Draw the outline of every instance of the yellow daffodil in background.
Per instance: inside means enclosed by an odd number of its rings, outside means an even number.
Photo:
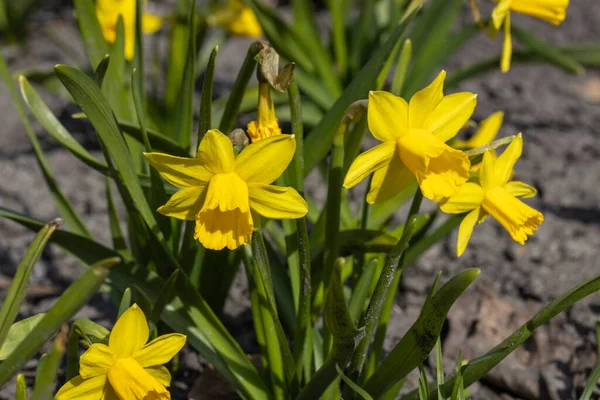
[[[119,16],[122,16],[124,28],[125,52],[126,59],[130,61],[133,59],[135,50],[135,32],[136,0],[96,0],[96,14],[102,30],[105,40],[110,43],[115,43],[117,34],[116,30]],[[144,33],[154,33],[160,29],[162,22],[159,17],[145,13],[142,17],[142,29]]]
[[[273,102],[270,91],[270,84],[266,82],[261,82],[259,85],[259,95],[257,116],[257,120],[250,122],[247,127],[247,131],[248,135],[253,142],[276,135],[281,135],[282,133],[277,120]]]
[[[353,187],[374,171],[367,199],[368,203],[380,202],[390,198],[399,193],[415,176],[425,198],[436,200],[454,195],[460,186],[466,182],[469,176],[469,159],[464,153],[445,144],[449,139],[453,138],[469,119],[476,105],[476,94],[464,92],[443,96],[443,84],[446,74],[443,70],[428,87],[416,93],[408,103],[403,99],[386,92],[370,92],[367,115],[369,128],[374,137],[383,143],[359,155],[350,166],[344,182],[346,188]]]
[[[262,29],[252,9],[245,5],[242,0],[228,0],[227,6],[218,8],[207,18],[207,22],[211,25],[219,25],[229,33],[234,35],[252,37],[259,37],[263,35]]]
[[[134,304],[117,321],[110,335],[108,345],[95,343],[80,357],[80,375],[67,382],[56,395],[55,400],[135,400],[152,399],[157,400],[170,399],[170,394],[166,388],[170,384],[171,378],[169,371],[163,366],[179,352],[186,342],[186,336],[176,333],[160,336],[148,343],[149,335],[147,320],[139,307]]]
[[[499,0],[492,13],[490,28],[494,34],[504,25],[504,41],[501,60],[501,70],[506,73],[510,68],[512,50],[510,12],[513,11],[519,13],[526,14],[546,21],[552,24],[557,25],[564,21],[566,14],[566,10],[569,4],[569,0]]]
[[[475,133],[467,140],[453,139],[451,143],[452,147],[459,149],[470,149],[486,145],[487,144],[494,140],[503,122],[504,114],[502,111],[497,111],[489,116],[488,118],[481,122]]]
[[[527,184],[519,181],[509,181],[515,164],[522,152],[522,137],[520,133],[498,158],[493,151],[489,150],[484,153],[483,160],[479,175],[479,182],[466,182],[460,189],[457,194],[441,202],[440,207],[444,212],[454,214],[469,212],[462,221],[458,232],[457,253],[458,257],[464,252],[476,223],[481,223],[489,215],[495,218],[509,233],[516,242],[523,244],[544,220],[542,213],[520,201],[518,197],[527,198],[535,196],[536,190]]]
[[[182,189],[173,195],[167,203],[158,209],[159,213],[179,219],[196,221],[195,237],[207,248],[217,250],[225,248],[234,249],[241,245],[249,243],[254,226],[252,211],[267,218],[292,219],[303,217],[308,211],[306,201],[292,188],[269,185],[282,174],[294,156],[295,148],[295,139],[293,135],[277,135],[249,145],[236,157],[230,139],[217,130],[210,130],[200,143],[196,158],[182,158],[160,153],[145,153],[146,160],[169,182]]]

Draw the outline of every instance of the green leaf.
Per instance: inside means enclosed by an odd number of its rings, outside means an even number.
[[[80,160],[87,165],[105,174],[108,174],[108,166],[95,159],[84,147],[80,145],[66,128],[62,125],[36,91],[32,87],[26,78],[22,74],[19,78],[21,93],[25,103],[41,125],[56,141]]]
[[[406,39],[403,44],[402,48],[399,54],[397,63],[392,82],[391,93],[399,97],[403,89],[406,77],[411,60],[412,56],[412,42],[410,39]]]
[[[412,65],[402,94],[404,98],[408,99],[417,91],[424,87],[444,59],[445,55],[444,49],[448,44],[448,38],[464,3],[463,0],[431,0],[419,17],[418,23],[414,24],[409,36],[412,42],[412,47],[416,50],[412,58]]]
[[[175,124],[174,137],[179,144],[185,148],[189,148],[193,126],[194,110],[194,96],[195,88],[196,68],[195,64],[196,60],[196,48],[195,44],[196,40],[195,23],[196,12],[195,14],[196,1],[191,1],[188,12],[187,33],[187,54],[176,104],[175,115]]]
[[[109,268],[120,262],[119,258],[112,257],[99,262],[87,271],[65,290],[57,301],[37,324],[36,328],[26,336],[23,340],[0,366],[0,386],[5,384],[16,372],[20,370],[31,357],[58,331],[62,324],[66,322],[82,307],[90,300],[104,282],[108,275]]]
[[[145,129],[151,146],[154,150],[181,157],[189,157],[190,153],[176,142],[159,132],[151,129]],[[118,124],[120,129],[126,134],[133,137],[142,144],[144,140],[142,130],[139,124],[136,124],[130,121],[121,119],[117,119]]]
[[[436,380],[438,387],[438,399],[442,399],[441,392],[439,388],[445,382],[443,364],[442,348],[441,341],[440,337],[438,337],[435,348],[436,360]]]
[[[42,367],[37,369],[35,385],[32,396],[32,400],[52,400],[60,365],[65,349],[68,327],[64,325],[56,337],[46,360]]]
[[[520,42],[528,48],[535,54],[560,67],[566,71],[577,74],[584,74],[584,67],[572,57],[560,51],[542,39],[531,33],[513,24],[511,28],[512,35]]]
[[[422,364],[420,365],[419,366],[419,378],[418,383],[419,399],[422,400],[429,400],[429,391],[428,384],[427,375]]]
[[[118,127],[116,119],[107,101],[93,81],[82,72],[74,68],[64,65],[59,65],[54,68],[59,78],[89,118],[110,156],[114,161],[117,170],[123,184],[122,197],[131,212],[139,213],[161,246],[164,254],[174,267],[178,264],[169,249],[162,233],[159,228],[153,212],[145,198],[129,151],[122,135]]]
[[[126,288],[122,296],[118,311],[117,318],[117,319],[121,317],[125,311],[131,307],[132,303],[132,292],[130,288]]]
[[[443,323],[450,308],[456,300],[481,272],[477,269],[466,269],[452,278],[435,293],[429,302],[425,304],[417,320],[363,386],[372,396],[377,397],[386,392],[389,388],[402,379],[425,360],[433,348],[440,334]]]
[[[404,16],[402,21],[385,43],[379,47],[372,57],[347,87],[339,98],[316,127],[310,133],[306,138],[305,143],[305,160],[304,173],[305,177],[319,162],[325,158],[331,147],[336,128],[343,115],[350,104],[367,96],[369,90],[373,88],[376,80],[390,53],[403,36],[407,26],[412,19],[419,7],[415,7]]]
[[[99,63],[94,71],[93,78],[99,88],[102,88],[105,76],[109,66],[110,60],[110,55],[106,54]]]
[[[212,51],[210,55],[205,74],[201,94],[200,113],[199,120],[197,146],[199,145],[203,137],[208,130],[212,129],[212,99],[213,93],[214,75],[216,64],[216,59],[219,49],[217,45]]]
[[[348,307],[352,320],[357,321],[365,310],[367,305],[366,302],[370,295],[373,289],[373,282],[377,269],[378,258],[373,258],[364,266],[362,274],[354,286]]]
[[[363,399],[366,400],[373,400],[373,399],[367,392],[345,375],[338,365],[336,363],[336,370],[339,375],[350,388]]]
[[[228,332],[206,303],[191,284],[185,275],[180,273],[176,288],[175,297],[164,309],[161,319],[174,330],[187,335],[189,343],[223,374],[242,396],[248,399],[267,397],[267,389],[258,372],[239,345]],[[65,231],[56,231],[52,238],[53,242],[88,266],[106,258],[118,256],[116,252],[90,239]],[[158,294],[165,285],[164,280],[154,273],[141,266],[129,262],[126,267],[113,270],[111,274],[111,281],[115,287],[122,291],[131,286],[138,286],[150,297],[150,301],[156,302]],[[0,207],[0,215],[17,222],[35,231],[41,230],[44,224]]]
[[[249,82],[254,72],[257,62],[255,58],[264,47],[264,44],[257,42],[253,42],[250,46],[247,53],[241,68],[238,74],[226,103],[219,126],[219,130],[227,136],[233,128],[236,121],[245,92]]]
[[[595,390],[600,379],[600,364],[598,364],[592,371],[585,384],[583,392],[578,400],[589,400],[593,394]]]
[[[32,146],[39,166],[57,207],[61,215],[70,229],[77,233],[87,236],[91,236],[81,218],[74,209],[71,203],[62,192],[57,184],[47,163],[42,149],[32,128],[18,92],[17,88],[9,71],[4,56],[0,50],[0,76],[6,85],[13,103],[20,117]]]
[[[344,261],[341,257],[336,263],[333,269],[325,304],[324,317],[324,321],[329,331],[333,337],[333,345],[326,360],[299,394],[296,400],[310,400],[319,398],[329,386],[338,376],[337,369],[341,364],[344,368],[356,346],[364,335],[364,330],[360,330],[355,327],[348,310],[345,300],[341,275],[341,271]]]
[[[74,0],[75,12],[86,50],[92,66],[95,66],[100,64],[107,53],[109,53],[109,47],[103,35],[100,25],[96,16],[95,5],[92,0]]]
[[[19,311],[20,306],[23,301],[31,273],[35,265],[51,236],[60,224],[61,220],[54,220],[43,227],[29,246],[17,268],[16,273],[9,288],[4,301],[0,310],[0,346],[7,339],[12,325]]]
[[[0,360],[5,360],[9,355],[36,326],[37,324],[45,314],[41,313],[19,321],[13,324],[9,328],[5,339],[0,348]]]
[[[174,296],[175,290],[175,285],[179,276],[179,271],[175,270],[172,275],[168,278],[158,296],[155,302],[152,307],[152,312],[149,321],[155,325],[160,321],[160,317],[163,312],[165,308],[172,300]]]

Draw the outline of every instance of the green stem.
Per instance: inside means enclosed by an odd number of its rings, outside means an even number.
[[[359,374],[366,358],[368,346],[372,339],[382,312],[382,307],[388,294],[389,289],[393,282],[396,271],[413,235],[414,225],[416,221],[416,216],[422,200],[422,194],[420,190],[416,192],[407,219],[404,232],[402,236],[396,245],[388,255],[383,269],[370,302],[369,306],[361,324],[365,329],[366,334],[359,344],[352,358],[349,372],[355,374]]]
[[[212,128],[212,122],[211,118],[213,87],[216,58],[219,50],[217,45],[211,52],[207,66],[202,88],[200,107],[200,115],[198,129],[198,140],[197,145],[199,145],[206,132]]]
[[[228,98],[222,117],[219,128],[220,131],[227,135],[233,128],[237,118],[243,97],[245,91],[252,76],[257,63],[255,58],[264,45],[259,42],[255,42],[250,45],[245,59]]]

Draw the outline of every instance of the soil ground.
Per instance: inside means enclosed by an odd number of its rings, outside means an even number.
[[[526,246],[517,245],[495,221],[489,220],[477,227],[465,255],[458,259],[454,254],[455,234],[430,250],[404,273],[386,344],[390,349],[414,321],[436,273],[442,269],[445,279],[464,268],[479,267],[482,273],[475,288],[469,290],[452,309],[445,331],[443,346],[447,370],[451,372],[460,348],[466,360],[486,352],[558,295],[599,273],[600,217],[600,71],[589,69],[585,75],[574,76],[552,67],[536,65],[515,65],[507,75],[496,71],[463,83],[460,88],[479,94],[475,119],[480,120],[497,110],[505,110],[505,122],[499,136],[523,132],[526,147],[515,171],[516,179],[532,183],[540,194],[528,203],[545,213],[545,222]],[[600,295],[593,295],[576,305],[544,327],[480,383],[470,387],[473,399],[576,399],[589,370],[597,363],[595,328],[600,312]],[[0,138],[0,205],[44,221],[58,216],[26,136],[3,85],[0,89],[0,114],[4,117]],[[66,196],[74,203],[97,239],[109,244],[103,177],[86,168],[53,141],[36,124],[36,129],[52,169]],[[77,63],[48,35],[48,28],[64,38],[74,34],[72,8],[55,0],[37,11],[29,28],[30,36],[25,46],[3,48],[12,70],[51,66],[57,63]],[[34,271],[32,285],[22,310],[23,317],[47,310],[57,297],[82,271],[82,267],[52,246],[45,251]],[[513,21],[553,43],[600,40],[600,8],[595,0],[578,0],[569,7],[567,20],[557,28],[531,18],[518,16]],[[0,293],[6,289],[32,234],[14,223],[0,219]],[[236,280],[226,307],[226,322],[248,352],[256,351],[244,277],[240,275]],[[216,77],[217,93],[227,91],[233,80],[250,41],[236,38],[221,49]],[[193,351],[185,351],[181,370],[174,382],[174,398],[187,398],[203,367],[205,376],[210,375]],[[499,51],[501,42],[479,37],[453,57],[445,67],[449,72]],[[77,109],[54,95],[44,95],[53,110],[82,143],[98,154],[89,128],[68,118]],[[99,294],[77,315],[89,317],[108,327],[114,319],[117,311],[105,294]],[[13,398],[14,388],[10,385],[0,391],[0,399]],[[25,370],[31,384],[34,373],[35,360]],[[406,210],[401,209],[398,215],[402,219]],[[471,17],[465,9],[465,23]]]

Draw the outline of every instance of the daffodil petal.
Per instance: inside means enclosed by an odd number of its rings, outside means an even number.
[[[440,202],[440,209],[446,213],[453,214],[458,214],[470,211],[480,206],[483,201],[484,195],[483,189],[475,183],[468,182],[461,186],[456,194]]]
[[[413,173],[405,166],[396,154],[391,160],[390,163],[375,171],[371,182],[370,189],[367,195],[367,203],[371,204],[383,202],[394,197],[411,182],[413,181],[414,177]]]
[[[171,379],[171,375],[169,371],[166,367],[162,366],[156,366],[152,367],[148,367],[144,369],[152,376],[161,384],[166,387],[170,386]]]
[[[489,117],[480,123],[479,127],[473,136],[465,142],[465,147],[472,148],[483,146],[491,142],[496,136],[502,124],[504,115],[503,111],[497,111],[489,116]]]
[[[235,160],[233,146],[230,139],[216,128],[208,131],[200,142],[196,158],[199,159],[206,169],[214,174],[234,172],[235,167]]]
[[[515,164],[522,154],[523,142],[522,135],[519,133],[515,139],[511,142],[500,156],[498,156],[495,165],[495,179],[498,185],[506,184],[512,175],[513,169]]]
[[[537,194],[537,190],[533,187],[524,182],[516,181],[511,181],[506,184],[505,187],[513,196],[520,198],[532,198]]]
[[[495,7],[492,12],[491,17],[491,21],[493,26],[495,30],[499,30],[502,24],[506,17],[509,13],[511,5],[513,2],[513,0],[500,0]]]
[[[472,234],[474,227],[478,221],[480,208],[476,208],[467,214],[463,219],[459,227],[456,251],[457,256],[461,256],[464,252]]]
[[[99,375],[106,374],[108,370],[112,365],[114,363],[115,357],[109,347],[101,343],[96,343],[91,345],[89,349],[80,357],[80,376],[84,379],[88,379]]]
[[[443,97],[435,109],[429,115],[424,123],[425,129],[432,133],[442,141],[445,142],[454,137],[470,118],[476,106],[476,94],[467,92],[460,92]]]
[[[308,211],[308,207],[306,202],[295,189],[288,187],[282,187],[270,185],[256,184],[249,185],[250,207],[259,214],[265,217],[276,219],[294,219],[304,217]]]
[[[156,338],[137,351],[133,353],[132,357],[143,367],[151,367],[164,364],[170,361],[183,347],[186,341],[186,336],[178,333],[173,333],[171,334],[163,335]]]
[[[276,180],[285,170],[293,158],[296,148],[296,144],[294,135],[287,135],[283,134],[274,136],[257,141],[247,146],[238,156],[235,161],[235,171],[245,181],[251,183],[260,183],[269,184]]]
[[[184,220],[195,220],[196,216],[201,209],[205,198],[206,190],[206,185],[202,186],[188,187],[180,190],[173,195],[166,204],[158,208],[158,212],[166,216]]]
[[[557,25],[564,21],[566,14],[566,10],[569,4],[569,0],[551,0],[547,1],[533,0],[521,0],[519,1],[514,1],[511,5],[511,10],[521,13],[530,15],[544,20],[552,24]]]
[[[102,400],[120,400],[110,385],[111,384],[105,384],[103,396],[101,399]]]
[[[404,99],[387,92],[381,91],[371,91],[369,94],[368,109],[367,113],[369,129],[373,136],[382,142],[393,141],[403,133],[408,130],[408,104]]]
[[[79,375],[65,383],[54,397],[55,400],[99,400],[103,395],[104,387],[106,383],[106,375],[100,375],[85,380]]]
[[[173,185],[180,188],[184,188],[192,186],[203,186],[209,181],[213,174],[203,166],[200,160],[192,158],[177,157],[162,153],[143,153],[149,164],[155,168],[161,175],[164,179]]]
[[[119,358],[131,356],[135,352],[143,347],[149,339],[149,330],[146,318],[142,310],[135,304],[125,311],[117,321],[109,337],[109,346],[111,351]]]
[[[353,187],[365,178],[372,172],[379,169],[388,164],[394,156],[396,149],[396,142],[384,142],[361,154],[354,160],[349,169],[344,180],[344,187],[349,188]]]
[[[512,55],[512,47],[511,30],[511,26],[510,13],[507,13],[506,17],[504,21],[504,38],[501,59],[501,72],[508,72],[510,68]]]
[[[439,104],[443,97],[443,85],[446,75],[446,71],[442,70],[432,83],[425,88],[414,94],[409,103],[408,121],[411,128],[423,128],[425,121],[431,113]]]
[[[498,181],[495,176],[496,162],[496,156],[494,151],[490,150],[486,150],[483,156],[483,158],[479,172],[479,177],[481,185],[484,190],[487,190],[497,185]]]
[[[153,33],[157,31],[161,28],[162,23],[162,19],[158,16],[146,13],[142,15],[142,29],[144,33]]]

